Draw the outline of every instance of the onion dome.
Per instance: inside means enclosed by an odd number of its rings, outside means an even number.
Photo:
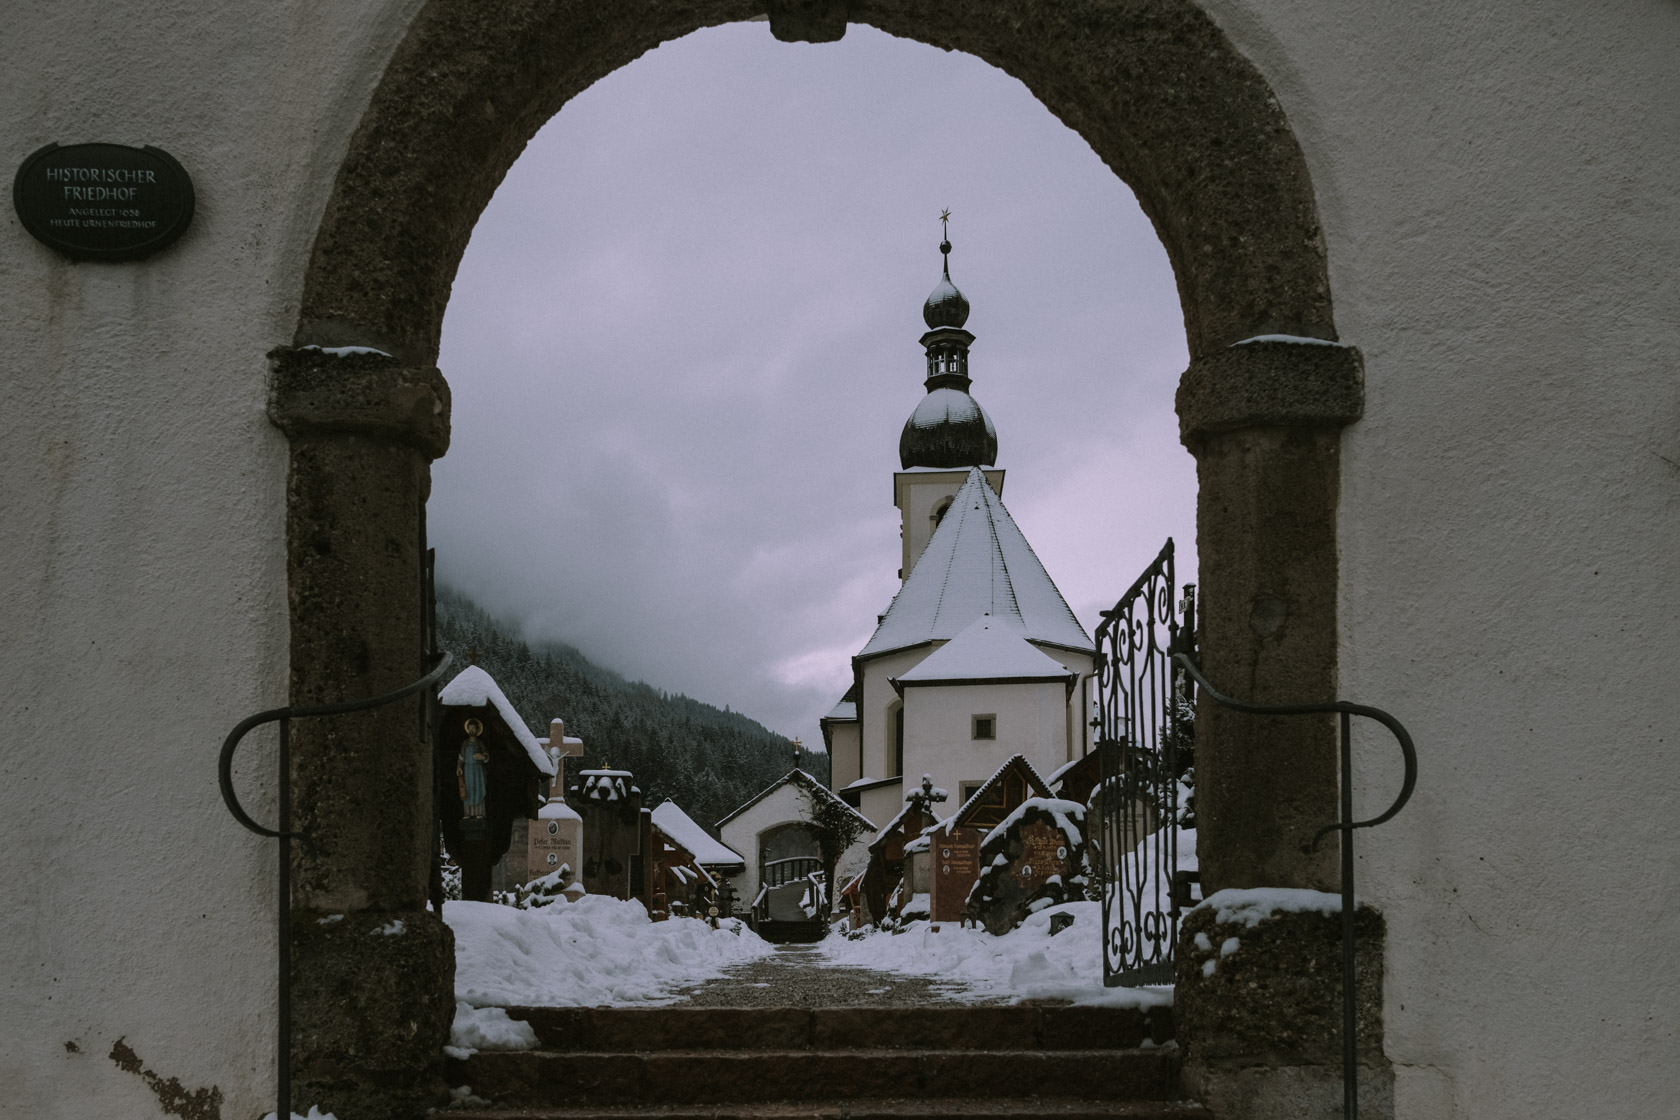
[[[920,340],[926,351],[926,378],[924,382],[927,393],[905,425],[899,442],[902,468],[926,467],[946,469],[994,465],[997,454],[997,434],[989,417],[969,393],[969,347],[975,337],[963,327],[969,313],[969,303],[949,278],[950,243],[947,236],[939,247],[944,257],[943,278],[924,306],[924,319],[930,329]],[[948,221],[949,211],[941,215],[942,222]]]
[[[962,328],[966,322],[970,311],[969,302],[952,282],[949,275],[949,255],[952,244],[946,238],[939,247],[945,259],[942,279],[926,300],[923,311],[924,321],[930,329],[945,327]]]
[[[905,424],[900,441],[900,456],[903,470],[915,467],[956,468],[993,465],[996,461],[998,444],[995,427],[979,403],[965,391],[950,387],[933,389],[923,398]]]

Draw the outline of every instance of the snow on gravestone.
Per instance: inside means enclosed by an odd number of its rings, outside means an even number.
[[[929,833],[936,859],[932,885],[931,914],[933,922],[958,921],[970,915],[969,901],[981,871],[980,847],[985,836],[1008,820],[1024,802],[1035,796],[1048,796],[1050,791],[1022,755],[1013,755],[961,806],[951,819]]]
[[[990,934],[999,935],[1019,925],[1029,914],[1044,906],[1083,898],[1083,878],[1079,874],[1084,852],[1084,807],[1075,802],[1051,798],[1031,798],[988,834],[979,851],[983,870],[969,898],[970,909]]]

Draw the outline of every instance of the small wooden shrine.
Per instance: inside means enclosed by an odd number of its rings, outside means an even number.
[[[554,775],[554,765],[491,676],[478,666],[470,666],[439,691],[440,715],[435,756],[436,811],[446,850],[462,870],[462,899],[470,901],[491,901],[491,868],[511,847],[514,821],[536,818],[542,802],[541,784]]]

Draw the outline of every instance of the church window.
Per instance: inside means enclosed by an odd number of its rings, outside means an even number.
[[[972,715],[972,738],[976,740],[994,740],[996,736],[996,714]]]
[[[894,706],[891,715],[891,741],[889,745],[893,762],[892,776],[902,776],[904,772],[904,711],[902,702]]]
[[[937,506],[932,516],[935,527],[941,524],[944,517],[952,503],[949,499]]]

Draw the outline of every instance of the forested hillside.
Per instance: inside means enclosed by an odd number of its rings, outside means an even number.
[[[495,679],[537,736],[547,736],[550,718],[564,719],[567,734],[583,738],[587,766],[606,764],[632,771],[650,809],[670,796],[696,820],[707,828],[785,773],[796,763],[792,743],[744,715],[678,694],[670,694],[592,663],[575,647],[559,643],[528,643],[517,635],[517,627],[492,617],[460,592],[440,587],[437,597],[439,644],[465,666],[470,656]],[[800,751],[799,766],[826,781],[828,760],[821,751]],[[568,759],[568,773],[582,767]]]

